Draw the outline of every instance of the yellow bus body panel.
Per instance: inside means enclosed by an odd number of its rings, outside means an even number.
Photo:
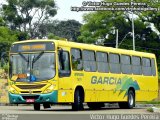
[[[114,102],[127,101],[127,95],[128,87],[124,87],[126,85],[124,84],[132,85],[129,87],[134,87],[136,88],[135,84],[139,86],[135,92],[136,101],[150,101],[158,97],[158,76],[157,67],[156,68],[156,76],[145,76],[141,75],[125,74],[101,73],[96,71],[96,72],[76,71],[72,70],[72,66],[71,69],[71,75],[68,77],[61,77],[63,78],[58,77],[58,67],[56,67],[56,74],[55,78],[52,79],[47,81],[42,81],[46,84],[56,84],[56,86],[55,90],[58,90],[58,103],[65,103],[74,102],[74,93],[77,86],[79,86],[83,87],[84,91],[84,102]],[[84,44],[65,41],[57,40],[27,40],[29,41],[17,42],[13,44],[32,42],[40,42],[53,41],[55,44],[55,54],[58,50],[58,48],[62,48],[64,51],[68,51],[70,54],[71,48],[77,48],[83,50],[91,50],[109,53],[116,53],[121,55],[121,54],[133,56],[137,56],[151,58],[155,59],[155,66],[157,66],[155,55],[150,53],[140,52],[130,50],[118,49],[109,47],[105,47],[93,45]],[[9,85],[11,85],[15,87],[17,91],[22,91],[13,85],[13,81],[9,80]],[[56,60],[56,61],[58,61],[58,55],[56,53]],[[42,84],[42,82],[36,82],[38,83],[33,83],[36,84]],[[44,91],[47,87],[46,85],[46,87],[41,90]],[[23,85],[27,83],[19,83]],[[56,66],[58,66],[58,62],[57,62],[56,63]],[[70,64],[71,62],[71,56],[70,58]],[[94,82],[97,81],[99,82]],[[123,84],[124,86],[121,85]]]

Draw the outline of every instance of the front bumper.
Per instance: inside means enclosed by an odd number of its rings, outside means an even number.
[[[26,100],[27,99],[32,98],[36,100],[33,102],[34,103],[57,103],[58,101],[58,91],[52,91],[54,92],[43,94],[15,94],[9,93],[9,100],[11,104],[33,104],[31,103],[27,103]]]

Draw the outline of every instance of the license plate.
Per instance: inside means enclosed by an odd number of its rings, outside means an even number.
[[[28,103],[32,103],[36,101],[33,99],[26,99],[27,104]]]

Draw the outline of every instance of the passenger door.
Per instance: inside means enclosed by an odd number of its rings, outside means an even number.
[[[58,53],[58,58],[59,60],[58,65],[59,63],[58,67],[59,83],[58,101],[61,102],[72,102],[73,100],[72,85],[72,81],[70,77],[71,75],[70,59],[70,57],[69,52],[65,50],[66,51],[60,50]]]

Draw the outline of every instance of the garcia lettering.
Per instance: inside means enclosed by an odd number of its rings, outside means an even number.
[[[96,76],[92,76],[91,80],[91,84],[107,84],[112,85],[117,84],[121,84],[121,78],[109,77],[100,77],[102,76],[98,77]]]

